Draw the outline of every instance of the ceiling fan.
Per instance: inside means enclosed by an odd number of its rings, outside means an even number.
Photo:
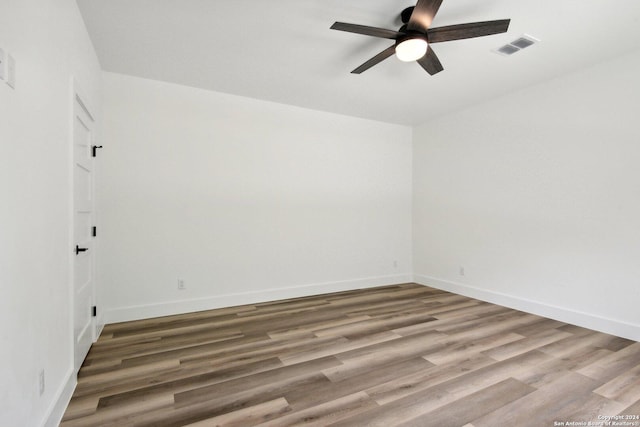
[[[405,9],[400,13],[403,24],[398,31],[349,23],[335,22],[330,28],[332,29],[394,40],[394,44],[373,57],[355,69],[351,73],[360,74],[394,54],[401,60],[406,62],[417,61],[431,76],[443,70],[441,63],[430,45],[434,43],[492,35],[507,32],[511,19],[477,22],[433,28],[429,28],[443,0],[418,0],[416,5]]]

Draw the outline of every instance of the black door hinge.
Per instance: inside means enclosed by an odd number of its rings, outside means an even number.
[[[92,306],[92,316],[95,317],[97,316],[97,308],[96,306]]]
[[[92,228],[92,236],[95,237],[97,236],[97,228],[98,227],[94,226]]]
[[[97,150],[99,148],[103,148],[103,146],[94,146],[96,145],[92,146],[92,157],[96,157],[97,155],[96,149]]]

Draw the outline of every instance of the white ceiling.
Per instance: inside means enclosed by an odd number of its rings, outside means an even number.
[[[360,75],[349,74],[351,70],[391,45],[392,41],[328,29],[334,21],[339,21],[395,29],[400,27],[399,12],[414,4],[413,0],[77,0],[104,70],[308,108],[399,124],[412,125],[423,123],[434,117],[609,59],[640,48],[640,0],[444,0],[432,27],[487,20],[512,18],[508,33],[485,37],[434,44],[433,48],[445,68],[443,72],[430,77],[417,63],[403,63],[392,57]],[[510,57],[499,56],[491,50],[520,37],[524,32],[543,41]]]

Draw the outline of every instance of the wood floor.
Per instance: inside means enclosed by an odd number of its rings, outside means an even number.
[[[61,426],[282,426],[286,425],[488,427],[558,426],[569,421],[598,421],[598,416],[630,415],[629,425],[640,425],[640,391],[640,343],[414,284],[404,284],[109,325],[92,348],[79,374],[77,387]]]

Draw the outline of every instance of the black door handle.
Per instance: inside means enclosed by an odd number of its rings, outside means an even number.
[[[77,245],[76,246],[76,250],[75,248],[76,254],[77,256],[80,252],[84,252],[88,250],[90,248],[82,248]]]
[[[97,154],[96,150],[99,149],[103,148],[103,146],[94,146],[96,145],[92,146],[92,157],[96,157],[97,155]]]

